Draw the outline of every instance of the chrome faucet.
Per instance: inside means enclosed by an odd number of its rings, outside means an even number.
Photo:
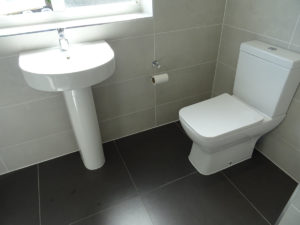
[[[57,30],[59,37],[59,43],[61,51],[68,51],[69,47],[69,42],[67,38],[65,36],[64,32],[64,28],[58,28]]]

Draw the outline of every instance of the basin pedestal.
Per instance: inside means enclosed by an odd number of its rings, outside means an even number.
[[[98,122],[97,116],[92,93],[91,87],[88,87],[80,89],[67,91],[64,91],[64,96],[67,106],[70,118],[77,141],[79,146],[82,159],[86,168],[90,170],[94,170],[99,168],[103,166],[105,162],[105,157],[103,151],[102,142]]]
[[[104,40],[98,42],[77,44],[71,45],[67,52],[59,48],[52,48],[21,53],[19,57],[19,66],[22,70],[25,80],[29,86],[37,90],[51,92],[63,92],[74,132],[79,146],[82,159],[87,169],[94,170],[103,166],[105,162],[100,132],[92,93],[91,86],[98,84],[112,76],[115,70],[115,59],[113,50]]]

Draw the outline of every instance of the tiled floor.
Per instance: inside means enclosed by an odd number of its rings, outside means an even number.
[[[105,144],[106,165],[98,171],[89,171],[84,168],[78,152],[6,175],[0,176],[0,225],[154,225],[248,225],[262,225],[274,223],[297,184],[287,176],[257,151],[252,159],[212,176],[203,176],[197,173],[188,161],[187,157],[192,143],[182,131],[179,125],[175,123]]]

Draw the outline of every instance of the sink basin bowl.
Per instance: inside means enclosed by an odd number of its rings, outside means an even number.
[[[91,86],[103,81],[112,75],[115,69],[115,65],[114,52],[106,42],[102,42],[72,45],[68,51],[62,51],[58,48],[47,49],[22,53],[19,57],[19,65],[26,81],[29,86],[35,89],[43,91],[62,91],[64,95],[65,100],[74,132],[80,149],[82,159],[87,169],[94,170],[103,166],[105,162],[100,132],[92,93]]]
[[[114,53],[110,46],[105,42],[96,42],[98,43],[79,44],[71,45],[69,50],[66,52],[61,51],[59,48],[55,48],[33,51],[20,54],[19,59],[19,65],[23,72],[24,77],[29,86],[35,89],[43,91],[64,91],[77,89],[91,86],[101,82],[109,77],[113,74],[115,67]]]

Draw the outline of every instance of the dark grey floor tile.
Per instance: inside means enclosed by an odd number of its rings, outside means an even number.
[[[39,225],[39,213],[38,190],[38,183],[37,168],[38,167],[34,166],[4,175],[0,176],[0,225]]]
[[[136,197],[136,198],[128,200],[116,206],[103,211],[100,213],[92,216],[88,218],[82,220],[78,222],[72,223],[72,225],[152,225],[151,221],[147,212],[140,198]]]
[[[106,158],[106,164],[102,168],[95,171],[90,171],[85,168],[78,153],[73,154],[44,163],[40,165],[40,180],[42,221],[42,225],[53,225],[68,224],[73,221],[92,214],[125,200],[136,195],[136,192],[131,182],[127,172],[115,148],[113,143],[106,143],[104,147]]]
[[[178,126],[181,131],[185,133],[185,132],[180,122],[181,121],[178,121],[174,123]]]
[[[179,129],[175,123],[164,126],[131,136],[118,140],[117,145],[139,191],[143,192],[151,190],[165,183],[183,176],[195,171],[188,159],[188,155],[190,151],[192,143]]]
[[[199,174],[195,174],[185,178],[177,182],[155,191],[144,196],[144,202],[154,225],[249,225],[266,225],[268,224],[248,203],[225,178],[225,177],[219,174],[208,176],[203,176]]]
[[[289,177],[282,171],[267,159],[259,152],[255,151],[253,155],[253,158],[242,163],[232,167],[224,171],[225,174],[238,188],[255,206],[273,225],[277,219],[292,193],[296,186],[296,182]]]

